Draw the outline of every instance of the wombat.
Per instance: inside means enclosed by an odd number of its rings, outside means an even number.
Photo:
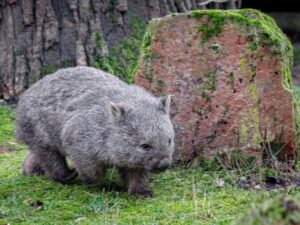
[[[160,172],[166,170],[171,164],[174,147],[174,131],[169,115],[171,96],[156,97],[137,85],[128,85],[116,77],[95,68],[83,67],[73,67],[75,68],[62,69],[53,74],[47,76],[37,82],[22,95],[19,101],[16,114],[16,126],[15,135],[19,141],[29,146],[29,152],[23,163],[23,175],[32,175],[45,174],[52,179],[64,183],[71,181],[79,174],[81,180],[90,183],[99,183],[103,177],[106,168],[112,166],[118,169],[129,194],[138,194],[149,197],[153,195],[148,185],[149,173],[154,172]],[[76,169],[68,168],[66,157],[70,158]]]

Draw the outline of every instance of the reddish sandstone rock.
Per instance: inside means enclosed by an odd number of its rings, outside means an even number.
[[[177,155],[181,155],[184,161],[188,161],[198,156],[212,159],[218,153],[236,152],[262,159],[271,154],[294,164],[296,154],[295,135],[295,121],[292,94],[291,74],[292,48],[286,37],[279,29],[271,18],[255,10],[246,10],[237,11],[195,11],[188,14],[178,14],[154,20],[150,24],[144,39],[139,66],[135,78],[135,83],[142,86],[158,95],[169,92],[173,97],[171,114],[176,133],[176,149]]]

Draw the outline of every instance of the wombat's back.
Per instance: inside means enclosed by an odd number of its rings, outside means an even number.
[[[72,68],[62,69],[53,74],[49,75],[37,82],[24,93],[21,98],[19,102],[19,108],[24,107],[51,107],[59,107],[64,108],[69,101],[72,101],[86,93],[91,92],[102,91],[105,89],[115,88],[118,89],[123,89],[126,84],[115,77],[100,70],[93,68],[80,66]]]
[[[125,98],[133,101],[136,96],[142,97],[144,94],[148,98],[153,98],[151,95],[131,85],[129,86],[117,78],[100,70],[88,67],[76,67],[74,68],[62,69],[53,74],[47,76],[36,83],[23,94],[18,105],[16,117],[16,129],[15,134],[18,140],[29,145],[42,145],[50,143],[56,147],[60,146],[59,136],[63,124],[79,110],[85,110],[95,104],[104,108],[107,101],[112,101],[118,102],[118,101]]]

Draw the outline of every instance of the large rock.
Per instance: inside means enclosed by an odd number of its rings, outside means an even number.
[[[199,156],[212,159],[216,154],[227,155],[232,152],[243,155],[253,156],[259,159],[278,157],[293,164],[296,157],[295,132],[295,120],[292,93],[291,75],[292,55],[292,48],[290,43],[271,18],[255,10],[246,9],[239,11],[219,11],[215,10],[201,11],[196,11],[186,14],[175,14],[159,19],[152,20],[145,36],[139,65],[136,75],[135,82],[158,95],[165,93],[173,94],[173,101],[171,113],[176,132],[177,152],[181,156],[185,162]]]

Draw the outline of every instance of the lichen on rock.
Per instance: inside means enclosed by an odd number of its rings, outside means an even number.
[[[226,23],[231,22],[238,24],[242,26],[249,31],[250,31],[249,36],[254,35],[256,41],[251,43],[251,50],[256,50],[258,44],[262,45],[267,44],[267,45],[276,47],[277,53],[282,54],[289,52],[293,48],[291,44],[283,33],[278,27],[273,19],[257,10],[251,9],[244,9],[240,10],[210,10],[192,11],[187,15],[197,19],[202,19],[207,17],[208,23],[203,24],[197,27],[197,32],[203,33],[202,41],[206,41],[211,38],[218,35],[222,30]],[[290,56],[292,57],[292,53]]]
[[[197,27],[197,32],[201,32],[203,36],[201,39],[202,46],[206,42],[211,38],[218,35],[222,30],[227,20],[241,26],[248,32],[247,36],[253,40],[248,47],[252,52],[258,49],[258,45],[262,46],[266,45],[271,47],[274,54],[278,54],[279,57],[284,56],[287,58],[283,58],[284,70],[288,70],[292,66],[293,60],[293,48],[290,42],[284,33],[280,29],[272,18],[264,14],[257,10],[251,9],[245,9],[241,10],[228,10],[226,11],[222,10],[194,11],[190,12],[189,16],[197,19],[201,19],[204,17],[208,17],[208,23],[205,23]],[[283,84],[286,89],[291,89],[291,71],[283,71]]]

